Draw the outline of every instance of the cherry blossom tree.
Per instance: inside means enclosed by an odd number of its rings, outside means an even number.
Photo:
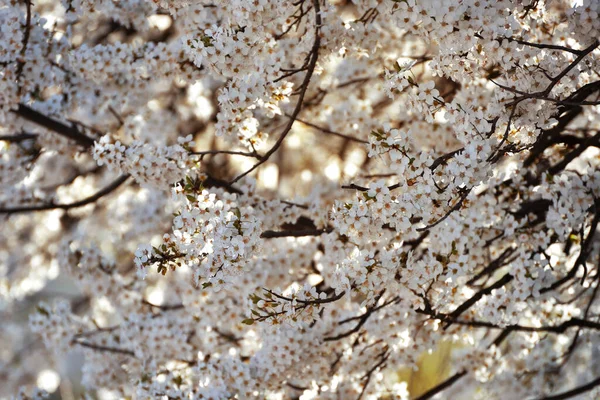
[[[535,399],[600,398],[600,243],[600,0],[121,0],[0,0],[0,344],[0,398],[40,399],[56,388],[55,398],[142,399]],[[416,388],[401,372],[419,369],[423,356],[449,347],[445,370],[427,388]]]

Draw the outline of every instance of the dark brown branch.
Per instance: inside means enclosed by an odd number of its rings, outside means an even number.
[[[435,171],[436,168],[464,150],[464,148],[461,148],[445,154],[444,154],[436,159],[429,168],[430,168],[431,171]]]
[[[31,0],[24,0],[26,7],[26,19],[21,51],[20,52],[20,57],[17,61],[17,71],[16,69],[17,82],[19,83],[18,92],[19,96],[21,95],[22,87],[20,82],[25,64],[25,58],[30,36],[31,30],[31,25],[32,9],[31,11],[32,4]]]
[[[108,111],[116,118],[119,123],[119,127],[123,126],[125,123],[121,116],[120,115],[113,107],[109,105],[108,107]]]
[[[157,305],[149,302],[149,301],[142,299],[142,303],[149,306],[153,308],[156,308],[164,311],[179,310],[184,308],[186,307],[182,304],[164,305]]]
[[[221,188],[231,193],[239,194],[243,194],[243,192],[239,189],[233,186],[228,182],[227,181],[210,176],[206,176],[208,177],[203,181],[203,185],[206,187],[212,187]]]
[[[368,191],[369,189],[370,188],[360,186],[353,183],[349,185],[344,185],[343,184],[342,189],[351,189],[361,191]],[[388,186],[388,190],[394,190],[402,186],[400,183],[399,183]]]
[[[334,302],[339,300],[345,295],[345,291],[344,291],[337,295],[328,298],[322,299],[304,300],[296,298],[292,298],[281,295],[274,292],[268,289],[263,288],[263,290],[272,295],[282,300],[288,301],[293,302],[291,301],[295,301],[298,303],[306,305],[325,304]]]
[[[299,208],[306,209],[310,208],[307,205],[303,204],[301,204],[286,200],[280,200],[280,202],[289,206],[297,207]]]
[[[120,326],[113,326],[111,327],[101,328],[99,327],[95,330],[78,333],[74,335],[73,340],[76,340],[80,338],[94,336],[99,334],[108,332],[112,332],[120,328]]]
[[[277,231],[269,230],[262,232],[260,237],[264,239],[290,237],[318,236],[323,234],[332,232],[334,230],[331,228],[327,228],[323,229],[315,229],[295,230]]]
[[[584,266],[593,247],[592,245],[600,219],[600,200],[595,200],[595,212],[588,235],[584,241],[581,247],[580,253],[573,266],[565,276],[555,282],[550,286],[539,291],[543,293],[553,290],[561,286],[568,281],[574,278],[578,271],[580,264]]]
[[[555,77],[549,86],[540,94],[545,95],[549,94],[552,90],[564,76],[565,76],[577,65],[590,53],[594,50],[600,45],[600,42],[597,38],[591,45],[584,49],[580,51],[580,52],[574,61]]]
[[[351,183],[351,184],[342,186],[342,189],[349,189],[361,191],[368,191],[369,189],[369,188],[354,184],[355,183]]]
[[[307,387],[296,385],[289,382],[286,382],[286,385],[291,388],[298,391],[302,391],[309,390],[309,388]]]
[[[594,146],[598,146],[600,143],[600,132],[595,135],[587,139],[582,143],[575,149],[566,155],[560,162],[549,168],[548,173],[552,175],[555,175],[562,171],[571,162],[578,157],[589,147]]]
[[[112,192],[125,182],[129,177],[129,175],[122,175],[106,187],[89,197],[73,203],[59,204],[54,204],[52,203],[39,205],[23,206],[0,208],[0,213],[5,214],[37,211],[41,211],[59,209],[68,210],[66,209],[78,208],[93,203]]]
[[[113,347],[94,344],[78,340],[74,340],[70,343],[75,344],[94,350],[102,352],[108,352],[117,354],[121,354],[133,357],[135,357],[135,353],[130,350],[117,348]]]
[[[549,208],[552,204],[552,200],[542,199],[535,200],[527,201],[522,203],[519,209],[511,213],[517,220],[524,217],[531,213],[535,214],[537,216],[543,216],[547,212]]]
[[[372,376],[376,371],[385,366],[390,354],[386,349],[380,356],[381,360],[368,370],[366,374],[360,380],[366,380],[358,397],[357,400],[360,400],[363,396],[371,380]]]
[[[238,337],[230,333],[224,332],[219,329],[220,328],[213,327],[212,330],[219,336],[232,343],[239,343],[243,338]]]
[[[539,99],[544,100],[552,90],[560,81],[564,77],[584,59],[587,55],[593,51],[600,45],[600,42],[597,38],[592,44],[578,53],[578,56],[564,69],[555,77],[551,80],[549,85],[544,90],[533,93],[527,93],[515,98],[512,102],[508,103],[506,107],[515,107],[521,102],[528,99]],[[513,88],[511,91],[516,92]],[[571,101],[571,99],[567,99],[567,101]]]
[[[29,121],[39,125],[58,134],[73,140],[86,149],[92,147],[94,144],[94,140],[83,133],[74,125],[69,126],[64,123],[53,119],[23,104],[19,104],[18,109],[14,112],[21,117]]]
[[[564,102],[567,106],[567,103],[575,103],[578,105],[584,105],[589,102],[582,101],[592,94],[600,90],[600,81],[595,81],[587,84],[583,86],[571,94]]]
[[[253,171],[268,160],[279,148],[289,133],[299,114],[302,108],[304,98],[317,63],[320,44],[320,30],[322,21],[321,18],[319,0],[313,0],[313,3],[315,15],[315,39],[308,57],[309,59],[306,74],[302,83],[297,103],[291,115],[288,123],[277,141],[265,155],[252,167],[232,180],[230,184],[235,183]]]
[[[19,104],[19,108],[15,112],[20,116],[28,120],[46,128],[60,135],[75,141],[83,147],[87,149],[94,145],[94,140],[84,134],[74,125],[69,126],[64,123],[57,121],[38,112],[23,104]],[[242,194],[241,190],[234,187],[226,181],[210,176],[208,176],[203,182],[206,187],[213,187],[222,188],[232,193]],[[120,179],[125,180],[128,175],[123,175]],[[62,207],[50,207],[53,208],[64,208]],[[34,210],[24,210],[27,211],[36,211]],[[51,208],[42,208],[46,210]]]
[[[376,298],[374,302],[373,306],[370,307],[361,315],[343,320],[339,322],[339,326],[357,319],[358,323],[351,329],[347,331],[335,336],[326,337],[322,340],[327,341],[336,341],[347,337],[353,334],[358,332],[362,326],[366,323],[370,316],[375,312],[389,305],[399,301],[399,297],[395,297],[392,299],[377,307],[377,303],[384,293],[385,291],[384,289]]]
[[[433,223],[421,228],[417,228],[416,230],[420,232],[428,230],[436,226],[442,222],[446,219],[454,212],[460,210],[464,202],[468,196],[472,189],[473,188],[469,188],[469,189],[465,191],[455,205],[442,217]]]
[[[467,282],[467,285],[471,285],[478,281],[481,277],[488,276],[495,272],[496,270],[504,265],[504,260],[509,257],[513,252],[514,254],[515,249],[511,247],[506,248],[501,254],[479,273],[472,278]]]
[[[19,134],[13,135],[0,135],[0,141],[5,141],[11,143],[15,143],[20,142],[26,140],[38,138],[36,134],[26,133],[24,132]]]
[[[416,239],[405,241],[403,242],[403,246],[408,246],[413,250],[417,248],[428,236],[430,232],[428,231],[423,231]]]
[[[530,93],[525,92],[499,84],[493,81],[492,82],[503,89],[511,92],[517,94],[506,106],[512,108],[508,121],[505,133],[497,149],[488,159],[488,161],[496,161],[500,155],[500,151],[508,136],[512,120],[517,106],[522,102],[529,99],[546,100],[555,102],[563,105],[563,110],[570,107],[576,107],[580,109],[584,103],[594,104],[594,102],[585,102],[585,97],[593,92],[596,88],[593,83],[584,86],[587,88],[578,94],[579,90],[574,93],[565,100],[549,98],[548,96],[556,85],[588,55],[600,45],[600,42],[597,38],[591,45],[584,49],[576,52],[577,57],[554,78],[548,77],[550,81],[549,85],[543,90],[538,92]],[[542,137],[542,142],[537,144],[536,152],[528,159],[528,163],[532,163],[538,152],[543,152],[545,143]],[[562,130],[568,122],[568,120],[561,129],[556,127],[550,131]],[[573,118],[580,112],[575,112]]]
[[[537,48],[542,49],[555,50],[560,51],[564,51],[569,52],[576,55],[580,55],[583,50],[578,50],[563,46],[551,44],[534,43],[523,40],[513,38],[509,37],[504,38],[510,42],[515,42],[519,44]]]
[[[198,155],[202,156],[209,155],[225,154],[232,155],[238,155],[246,157],[251,157],[255,158],[260,159],[261,157],[258,153],[254,152],[232,151],[228,150],[209,150],[205,151],[200,151],[189,153],[193,155]]]
[[[494,290],[502,287],[511,281],[514,277],[510,274],[505,274],[502,278],[492,285],[475,293],[474,295],[463,303],[451,313],[447,317],[443,329],[447,329],[460,315],[471,307],[479,301],[483,296],[488,295]]]
[[[446,389],[452,385],[468,373],[464,371],[455,374],[441,383],[434,387],[415,399],[416,400],[427,400]]]
[[[281,33],[274,36],[274,39],[278,41],[282,38],[295,27],[297,29],[301,22],[304,16],[309,13],[311,9],[309,6],[305,11],[304,7],[304,0],[303,0],[298,3],[298,7],[292,16],[293,20],[285,30]]]
[[[559,135],[566,127],[569,123],[579,116],[582,111],[581,106],[570,110],[559,117],[557,125],[550,129],[542,131],[536,142],[530,152],[530,153],[524,162],[524,166],[527,167],[531,165],[544,151],[547,148],[558,142]]]
[[[464,150],[464,148],[460,148],[458,149],[447,153],[440,156],[435,160],[433,162],[430,167],[429,167],[431,171],[435,171],[435,169]],[[342,189],[351,189],[361,191],[368,191],[370,188],[365,187],[352,183],[351,184],[342,186]],[[402,186],[399,182],[390,186],[388,186],[388,190],[394,190]],[[420,229],[425,229],[424,227]]]
[[[535,332],[540,332],[563,333],[568,329],[572,327],[584,328],[594,330],[600,330],[600,323],[584,319],[574,317],[565,321],[558,325],[537,327],[520,325],[519,324],[509,325],[504,327],[484,321],[479,321],[457,320],[453,322],[454,324],[474,327],[496,329],[502,329],[510,331]]]
[[[568,349],[566,354],[563,359],[563,365],[566,364],[573,353],[577,345],[578,339],[580,338],[580,334],[583,327],[579,326],[576,332]],[[600,280],[596,285],[591,295],[583,315],[583,320],[587,320],[590,310],[595,300],[598,293],[598,289],[600,289]],[[587,290],[583,290],[579,293],[583,294]]]
[[[369,143],[368,141],[334,131],[324,127],[317,125],[305,120],[299,119],[301,118],[296,118],[296,121],[327,134],[329,134],[343,138],[352,141],[365,144]],[[285,114],[289,119],[292,116]]]
[[[544,397],[539,398],[538,400],[561,400],[570,398],[589,391],[600,385],[600,376],[594,380],[584,385],[578,387],[571,390],[560,393],[555,395]]]

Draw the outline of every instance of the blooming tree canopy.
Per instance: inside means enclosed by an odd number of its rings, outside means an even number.
[[[0,0],[0,398],[38,399],[55,389],[69,399],[69,386],[89,399],[530,399],[600,398],[600,150],[600,1],[596,0],[60,0]],[[449,347],[443,375],[421,390],[402,377],[402,371],[418,370],[425,355]],[[69,369],[81,361],[80,376]]]

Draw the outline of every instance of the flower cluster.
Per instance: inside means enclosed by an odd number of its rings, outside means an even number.
[[[49,395],[91,399],[291,399],[544,398],[600,397],[600,372],[594,363],[600,341],[600,199],[600,25],[598,1],[484,0],[230,0],[99,0],[0,1],[0,231],[0,398],[34,399]]]
[[[136,250],[135,262],[143,277],[148,266],[158,265],[157,270],[164,275],[168,268],[173,269],[184,266],[193,270],[195,282],[205,287],[214,286],[217,290],[237,275],[243,274],[250,266],[251,259],[259,245],[258,237],[261,225],[251,207],[244,207],[237,204],[235,195],[224,195],[223,199],[217,199],[215,194],[201,189],[200,181],[187,177],[185,185],[177,184],[173,190],[173,198],[182,205],[173,221],[173,233],[164,235],[162,245],[153,249],[144,244]]]
[[[126,174],[131,174],[142,186],[161,187],[179,181],[196,166],[197,162],[190,156],[190,149],[194,144],[190,136],[186,138],[180,138],[177,145],[165,147],[156,147],[140,141],[133,141],[130,145],[126,146],[119,141],[111,144],[109,136],[104,136],[94,145],[93,156],[99,166],[106,165],[111,170],[118,170]]]
[[[118,42],[110,45],[99,45],[92,48],[84,45],[70,54],[68,63],[75,75],[82,79],[90,79],[99,84],[108,80],[130,81],[139,80],[147,80],[151,77],[156,78],[160,76],[167,77],[176,73],[177,69],[172,66],[180,62],[179,49],[175,46],[170,46],[164,43],[149,43],[137,48],[129,45]]]

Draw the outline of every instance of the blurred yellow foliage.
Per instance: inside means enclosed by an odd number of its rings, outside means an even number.
[[[418,362],[418,371],[411,368],[402,368],[397,371],[397,379],[401,382],[407,382],[408,386],[408,390],[412,399],[419,396],[443,381],[449,377],[451,364],[450,361],[451,353],[454,346],[451,341],[443,341],[435,350],[430,353],[426,352],[422,354]]]

